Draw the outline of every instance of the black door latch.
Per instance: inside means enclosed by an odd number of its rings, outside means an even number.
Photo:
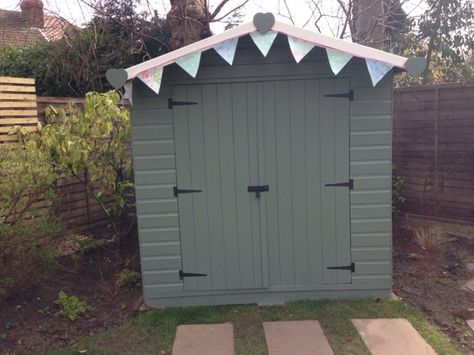
[[[203,277],[207,276],[207,274],[199,273],[191,273],[183,272],[183,270],[179,270],[179,279],[182,280],[185,278],[183,277]]]
[[[261,198],[260,197],[261,192],[265,192],[269,191],[269,186],[267,185],[259,185],[255,186],[248,186],[248,192],[255,192],[257,198]]]
[[[176,106],[195,105],[197,105],[197,102],[193,102],[179,101],[175,101],[171,98],[169,98],[168,101],[168,107],[169,109],[173,109],[175,105]]]
[[[355,271],[355,263],[351,263],[350,265],[345,266],[341,266],[327,267],[328,270],[350,270],[353,274]]]

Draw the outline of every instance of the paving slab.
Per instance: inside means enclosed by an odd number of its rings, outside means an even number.
[[[303,321],[286,321],[264,322],[263,326],[269,355],[332,355],[334,354],[324,333],[318,321],[312,320],[307,320]]]
[[[467,262],[466,267],[468,270],[469,271],[470,271],[474,272],[474,263],[468,263]]]
[[[462,288],[460,289],[472,292],[474,292],[474,279],[472,279],[468,281],[462,286]]]
[[[207,324],[185,325],[179,325],[177,328],[176,336],[174,341],[172,355],[234,355],[233,329],[233,325],[229,323],[223,323],[221,324]]]
[[[474,319],[472,320],[467,320],[467,323],[469,327],[470,327],[473,332],[474,332]]]
[[[436,353],[426,341],[421,336],[415,329],[406,319],[395,318],[393,319],[352,319],[352,322],[359,332],[363,340],[373,355],[409,355],[413,354],[422,355],[436,355]]]

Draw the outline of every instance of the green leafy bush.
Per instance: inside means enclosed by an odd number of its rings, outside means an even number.
[[[70,320],[73,321],[82,315],[86,313],[89,309],[86,302],[81,300],[77,296],[71,295],[72,296],[67,295],[64,291],[60,291],[58,295],[58,299],[53,302],[58,305],[59,309],[59,315],[66,317]]]
[[[56,254],[54,246],[55,238],[62,230],[62,224],[54,215],[54,209],[57,198],[53,189],[55,178],[54,171],[41,152],[36,152],[32,149],[24,148],[14,144],[0,145],[0,287],[0,299],[9,297],[17,291],[37,280],[46,270],[52,266]]]
[[[125,286],[131,286],[137,283],[140,279],[140,275],[138,272],[125,268],[118,273],[116,277],[116,284],[117,288],[121,288]]]
[[[113,218],[131,211],[134,203],[131,160],[129,151],[130,133],[129,113],[127,109],[120,105],[120,96],[115,90],[104,93],[89,92],[85,97],[82,108],[72,104],[56,109],[50,106],[46,110],[46,123],[36,132],[25,132],[18,128],[16,132],[21,140],[35,150],[39,150],[48,157],[57,174],[64,174],[75,177],[85,184],[89,195],[95,199],[110,218],[110,223],[115,229],[116,235],[120,234]],[[87,180],[84,179],[84,173],[87,173]]]
[[[392,213],[394,220],[400,212],[403,205],[406,202],[406,198],[402,195],[403,181],[403,177],[394,174],[392,177]]]

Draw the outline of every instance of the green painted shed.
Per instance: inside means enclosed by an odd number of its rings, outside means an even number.
[[[171,306],[249,303],[269,304],[301,299],[380,297],[388,296],[391,289],[391,188],[392,154],[391,145],[392,81],[394,73],[406,70],[417,76],[422,70],[425,62],[418,58],[409,59],[276,22],[271,14],[257,14],[253,21],[124,70],[108,70],[107,77],[116,88],[124,85],[132,103],[132,143],[144,299],[148,306]]]

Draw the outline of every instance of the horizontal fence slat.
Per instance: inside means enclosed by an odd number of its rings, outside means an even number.
[[[36,95],[34,94],[22,94],[4,93],[0,92],[0,100],[27,100],[36,102]]]
[[[9,85],[4,85],[0,84],[0,92],[5,92],[32,93],[36,93],[35,87],[33,86],[29,86]]]
[[[38,114],[37,110],[19,109],[1,109],[0,112],[0,120],[4,119],[1,117],[9,116],[13,117],[20,116],[32,116],[36,117]]]
[[[31,78],[24,78],[10,77],[0,76],[0,83],[3,84],[25,84],[34,85],[35,83],[35,79]]]

